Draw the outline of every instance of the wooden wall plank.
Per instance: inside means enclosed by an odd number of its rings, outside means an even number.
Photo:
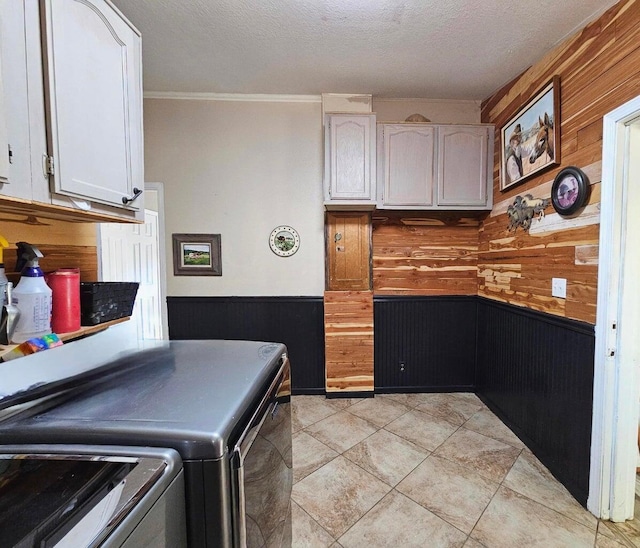
[[[373,214],[373,286],[375,295],[477,295],[478,231],[481,219],[486,213],[474,216],[470,214],[431,212],[421,213],[378,211]]]
[[[373,347],[373,291],[326,291],[324,295],[325,347],[325,361],[326,393],[374,391]]]
[[[602,148],[602,119],[605,114],[636,96],[640,87],[640,0],[622,0],[584,28],[548,53],[541,60],[482,103],[482,122],[496,124],[496,153],[494,159],[494,209],[479,229],[478,258],[478,295],[591,323],[595,322],[597,291],[597,277]],[[561,160],[562,164],[504,192],[499,191],[500,155],[500,129],[543,83],[555,75],[560,76]],[[529,232],[521,231],[509,232],[506,211],[516,196],[530,193],[537,198],[549,198],[553,179],[559,170],[570,165],[579,167],[587,173],[591,184],[588,206],[573,218],[560,217],[550,205],[543,220],[533,223]],[[567,300],[551,297],[551,277],[567,278]]]
[[[9,242],[9,248],[4,251],[4,258],[5,268],[8,279],[17,284],[20,274],[14,271],[17,258],[16,249],[16,243],[20,241],[26,241],[38,247],[45,257],[39,263],[44,272],[48,272],[61,268],[80,268],[81,281],[98,281],[97,232],[97,224],[89,223],[72,223],[63,221],[37,218],[27,218],[23,215],[15,215],[3,212],[0,216],[0,232]]]

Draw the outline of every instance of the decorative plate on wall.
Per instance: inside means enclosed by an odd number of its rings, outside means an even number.
[[[271,250],[277,255],[284,257],[290,256],[296,253],[299,248],[300,242],[299,236],[296,230],[289,226],[285,225],[282,225],[275,228],[271,233],[269,239]]]
[[[556,176],[553,183],[551,193],[551,198],[554,209],[562,216],[568,216],[572,215],[585,205],[588,196],[589,186],[588,178],[583,171],[576,167],[568,167],[561,170]]]

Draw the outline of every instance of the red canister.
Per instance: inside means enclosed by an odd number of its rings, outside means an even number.
[[[79,269],[69,268],[63,268],[50,273],[45,276],[46,283],[52,290],[52,308],[51,327],[53,332],[58,334],[71,332],[79,330],[81,322],[80,305],[80,274]]]

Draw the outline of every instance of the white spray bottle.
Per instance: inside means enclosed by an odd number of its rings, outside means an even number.
[[[39,265],[39,259],[44,256],[36,247],[25,242],[18,242],[18,260],[16,264],[16,270],[21,269],[21,277],[20,281],[13,291],[13,303],[17,306],[19,313],[18,321],[12,339],[13,343],[20,343],[34,337],[39,337],[51,333],[51,317],[52,291],[45,282],[44,274]]]

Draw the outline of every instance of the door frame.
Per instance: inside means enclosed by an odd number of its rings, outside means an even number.
[[[168,325],[167,296],[167,270],[166,251],[167,245],[165,231],[165,215],[164,192],[164,184],[159,182],[149,182],[145,184],[145,190],[153,190],[157,192],[158,202],[158,234],[159,242],[158,251],[159,255],[160,285],[160,305],[163,339],[168,339],[169,330]]]
[[[163,183],[153,182],[145,183],[145,190],[151,190],[157,192],[158,204],[158,249],[159,271],[160,295],[160,302],[159,304],[161,317],[162,335],[163,339],[168,339],[169,334],[168,325],[167,296],[166,269],[166,247],[164,203],[164,187]],[[98,269],[99,279],[102,279],[102,237],[100,231],[100,224],[97,224],[97,235]]]
[[[640,117],[640,95],[604,116],[603,123],[603,136],[597,308],[595,336],[593,415],[588,509],[598,517],[615,521],[623,521],[634,517],[635,466],[637,451],[638,407],[638,373],[629,361],[620,359],[620,317],[622,301],[622,267],[624,260],[627,205],[625,198],[626,174],[629,140],[629,124]]]

